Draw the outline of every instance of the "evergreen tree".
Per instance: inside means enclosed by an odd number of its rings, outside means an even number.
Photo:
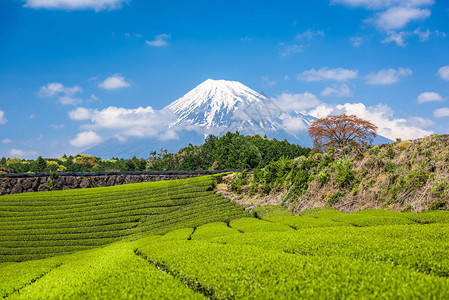
[[[33,171],[36,172],[45,172],[47,168],[47,164],[45,160],[41,157],[43,156],[39,156],[35,162],[34,161],[34,166]]]
[[[6,163],[7,161],[5,157],[2,157],[0,160],[0,166],[1,166],[5,168],[6,168]]]

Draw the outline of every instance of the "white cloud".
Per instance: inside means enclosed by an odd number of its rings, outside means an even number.
[[[105,79],[105,80],[98,84],[98,87],[108,90],[112,90],[122,88],[129,87],[130,83],[126,81],[124,77],[119,74],[115,74],[111,76]]]
[[[375,85],[380,85],[393,84],[397,82],[402,78],[407,76],[412,75],[412,71],[410,69],[402,68],[395,69],[389,68],[391,69],[385,69],[381,70],[376,73],[371,73],[366,76],[366,81],[368,84]]]
[[[82,148],[85,147],[92,146],[101,142],[101,138],[96,132],[92,131],[85,131],[77,134],[76,138],[70,141],[70,144],[78,148]]]
[[[172,35],[168,34],[163,33],[165,34],[160,34],[156,36],[155,35],[155,39],[151,41],[146,40],[146,43],[151,46],[158,47],[168,46],[168,40],[172,37],[170,36]]]
[[[82,99],[76,97],[76,94],[80,93],[83,91],[81,87],[77,86],[67,87],[60,83],[49,83],[41,87],[38,93],[38,96],[44,98],[50,98],[57,97],[60,104],[65,105],[75,105],[81,103]]]
[[[267,76],[264,76],[261,78],[264,84],[271,87],[276,85],[277,83],[277,82],[273,80],[269,80],[271,79]]]
[[[425,119],[420,117],[412,117],[408,119],[407,122],[410,126],[416,126],[422,128],[426,128],[435,125],[435,122],[429,119]]]
[[[69,112],[69,118],[76,121],[89,120],[93,114],[93,110],[81,107],[78,107],[78,108],[74,110]]]
[[[7,123],[7,119],[6,119],[4,111],[0,110],[0,124],[5,124]]]
[[[302,33],[297,34],[295,38],[300,39],[310,39],[317,36],[325,36],[324,31],[320,30],[316,30],[308,29]]]
[[[365,23],[369,23],[373,24],[382,31],[388,33],[388,37],[381,42],[385,43],[394,42],[401,46],[406,46],[406,38],[412,35],[417,35],[422,41],[428,39],[428,32],[408,32],[410,31],[397,32],[395,31],[404,27],[413,21],[422,20],[429,18],[431,14],[430,6],[434,4],[434,0],[332,0],[331,4],[341,4],[353,7],[361,7],[370,10],[376,11],[372,16],[365,20]]]
[[[8,144],[12,142],[12,140],[8,138],[5,138],[1,140],[1,143],[4,144]]]
[[[171,128],[164,132],[164,134],[159,135],[158,139],[162,141],[165,141],[179,139],[178,133],[177,132],[175,128]]]
[[[410,35],[410,32],[403,32],[405,31],[397,33],[395,32],[390,32],[388,36],[383,40],[382,39],[381,43],[391,43],[393,42],[397,44],[397,46],[405,47],[407,43],[406,42],[407,37],[411,36]]]
[[[304,52],[303,51],[303,46],[294,44],[295,45],[290,45],[280,44],[280,52],[281,56],[289,56],[295,54]]]
[[[61,83],[50,83],[46,85],[41,87],[38,95],[41,97],[52,97],[56,95],[56,94],[63,93],[65,88]]]
[[[445,117],[449,117],[449,109],[448,107],[444,107],[442,108],[436,109],[434,112],[434,116],[437,118]]]
[[[10,157],[17,157],[21,158],[26,159],[36,158],[38,155],[38,153],[34,151],[26,151],[19,149],[14,149],[14,148],[10,150]]]
[[[449,81],[449,65],[445,66],[444,66],[440,68],[439,67],[438,73],[441,78],[445,80]]]
[[[141,38],[142,36],[143,35],[136,33],[132,34],[130,33],[126,33],[124,34],[126,38],[132,38],[130,37]]]
[[[435,92],[423,92],[425,93],[421,93],[418,97],[418,102],[419,104],[429,102],[439,102],[443,101],[443,100],[442,96]]]
[[[65,96],[61,96],[59,99],[60,104],[65,105],[76,105],[82,103],[82,99],[74,97],[69,96],[67,95],[63,95]]]
[[[380,42],[385,43],[389,43],[393,42],[397,44],[399,46],[405,47],[407,44],[407,40],[408,40],[413,37],[418,37],[421,42],[427,41],[431,36],[438,37],[445,37],[447,36],[445,32],[441,32],[437,30],[431,32],[428,28],[426,31],[422,31],[421,28],[418,28],[413,31],[406,31],[396,32],[392,31],[388,32],[388,36],[383,40]]]
[[[412,33],[418,36],[421,42],[426,41],[428,40],[431,34],[430,30],[428,29],[425,31],[423,31],[419,28],[415,29]],[[439,31],[437,29],[436,34],[439,35]]]
[[[355,36],[350,38],[351,44],[355,47],[359,47],[364,43],[364,39],[363,37]]]
[[[121,134],[116,134],[114,137],[121,143],[125,143],[127,140],[127,138],[120,135]]]
[[[123,3],[128,3],[128,0],[25,0],[25,7],[28,7],[38,9],[54,9],[71,10],[75,10],[92,9],[96,11],[117,9],[121,8]]]
[[[361,7],[372,10],[379,10],[388,8],[394,6],[408,6],[415,7],[428,6],[434,4],[434,0],[332,0],[332,4],[341,4],[350,6],[355,7]]]
[[[83,125],[82,128],[89,130],[100,130],[102,129],[115,131],[115,133],[124,136],[129,136],[154,137],[161,138],[167,130],[168,124],[175,119],[175,115],[171,112],[167,110],[156,111],[149,106],[145,108],[140,107],[135,109],[129,109],[111,106],[100,111],[81,107],[69,112],[69,116],[72,120],[79,121],[85,121],[89,120],[92,123]]]
[[[318,70],[314,69],[307,70],[297,75],[297,80],[314,81],[321,81],[328,80],[339,81],[344,81],[357,78],[358,74],[358,70],[353,70],[338,68],[331,69],[327,67],[324,67]]]
[[[410,122],[404,119],[396,119],[393,112],[389,106],[380,104],[375,106],[368,106],[368,107],[361,103],[346,103],[342,105],[334,105],[322,104],[308,113],[318,118],[320,118],[332,114],[343,114],[356,115],[361,118],[368,120],[378,126],[378,134],[393,140],[397,138],[410,139],[418,138],[432,134],[432,131],[425,130],[416,125],[410,124]]]
[[[294,118],[290,119],[285,119],[282,124],[286,132],[291,133],[296,133],[300,131],[305,131],[308,129],[309,125],[304,122],[302,118]]]
[[[96,94],[91,94],[89,98],[90,101],[100,101],[102,100],[95,95]]]
[[[311,108],[318,106],[321,102],[315,95],[311,93],[306,92],[301,94],[295,94],[283,93],[279,96],[275,98],[276,104],[283,110],[288,112],[297,111],[304,111]]]
[[[313,117],[320,118],[330,115],[333,111],[335,107],[335,105],[325,104],[327,103],[322,103],[308,112],[308,114],[312,115]]]
[[[417,20],[425,19],[430,17],[431,13],[430,9],[425,9],[413,7],[404,7],[401,6],[397,7],[392,7],[383,12],[378,13],[374,21],[376,25],[380,28],[384,30],[394,30],[402,28],[406,25],[412,21]]]
[[[343,83],[344,84],[335,84],[330,87],[326,87],[321,93],[322,96],[325,97],[329,96],[334,95],[337,97],[348,97],[353,96],[353,92],[352,91],[348,85]]]

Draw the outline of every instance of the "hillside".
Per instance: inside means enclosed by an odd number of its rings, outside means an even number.
[[[299,157],[293,160],[286,159],[273,162],[264,168],[254,170],[253,174],[240,174],[229,180],[229,189],[243,197],[239,201],[254,206],[266,204],[283,204],[291,210],[297,213],[309,208],[329,206],[345,212],[351,212],[371,208],[377,208],[403,211],[418,212],[428,210],[447,209],[449,205],[449,135],[434,135],[422,139],[398,142],[361,149],[348,149],[338,152],[316,153],[308,157]]]
[[[70,253],[112,243],[124,239],[135,239],[144,235],[162,234],[180,228],[198,226],[205,223],[216,221],[229,221],[235,218],[250,215],[240,207],[212,191],[214,179],[211,175],[191,179],[160,182],[130,184],[111,187],[61,191],[29,193],[1,196],[0,207],[0,262],[19,261],[34,259]]]

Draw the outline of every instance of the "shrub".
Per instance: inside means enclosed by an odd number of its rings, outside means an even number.
[[[328,199],[326,201],[327,204],[332,204],[330,205],[337,203],[344,195],[344,193],[340,192],[338,192],[334,194]]]
[[[398,145],[398,149],[402,151],[406,149],[410,146],[411,142],[412,141],[405,140],[407,141],[401,141]]]
[[[441,200],[434,202],[430,204],[429,209],[429,210],[433,210],[444,209],[447,205],[446,201],[444,200]]]
[[[434,181],[432,190],[431,190],[433,194],[439,198],[442,198],[446,196],[446,194],[445,192],[448,186],[448,184],[446,181],[442,180],[438,180]]]
[[[307,170],[305,169],[301,169],[297,171],[294,178],[294,183],[297,185],[299,194],[301,195],[305,193],[308,187],[309,179],[309,175]]]
[[[219,162],[218,161],[214,161],[214,162],[211,167],[211,170],[218,170],[219,168]]]
[[[342,160],[337,161],[334,165],[336,172],[336,178],[341,188],[348,186],[353,182],[354,176],[351,171],[352,167],[352,163],[350,160],[344,159],[340,159]]]
[[[384,166],[385,170],[388,172],[393,172],[396,168],[396,164],[391,161],[388,161]]]
[[[395,155],[395,153],[393,149],[392,148],[388,148],[387,152],[387,156],[391,159],[394,159]]]
[[[426,171],[421,168],[414,170],[410,172],[407,178],[405,185],[406,188],[418,189],[425,185],[429,177],[429,175]]]
[[[327,169],[322,171],[321,171],[318,176],[319,177],[319,181],[323,184],[325,184],[330,179],[330,175],[328,174]]]
[[[377,145],[375,146],[373,146],[370,151],[371,154],[376,155],[379,153],[380,149],[381,148]]]
[[[240,193],[242,187],[249,183],[248,182],[247,173],[245,169],[242,173],[236,175],[235,179],[231,181],[231,189],[233,192]]]
[[[408,205],[400,212],[413,212],[414,208],[413,206],[409,204],[410,205]]]

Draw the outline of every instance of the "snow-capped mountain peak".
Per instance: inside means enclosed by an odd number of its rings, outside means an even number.
[[[239,108],[261,104],[269,99],[237,81],[217,80],[208,79],[186,94],[166,107],[177,115],[178,119],[171,125],[194,125],[209,128],[229,125],[235,118],[234,114]]]

